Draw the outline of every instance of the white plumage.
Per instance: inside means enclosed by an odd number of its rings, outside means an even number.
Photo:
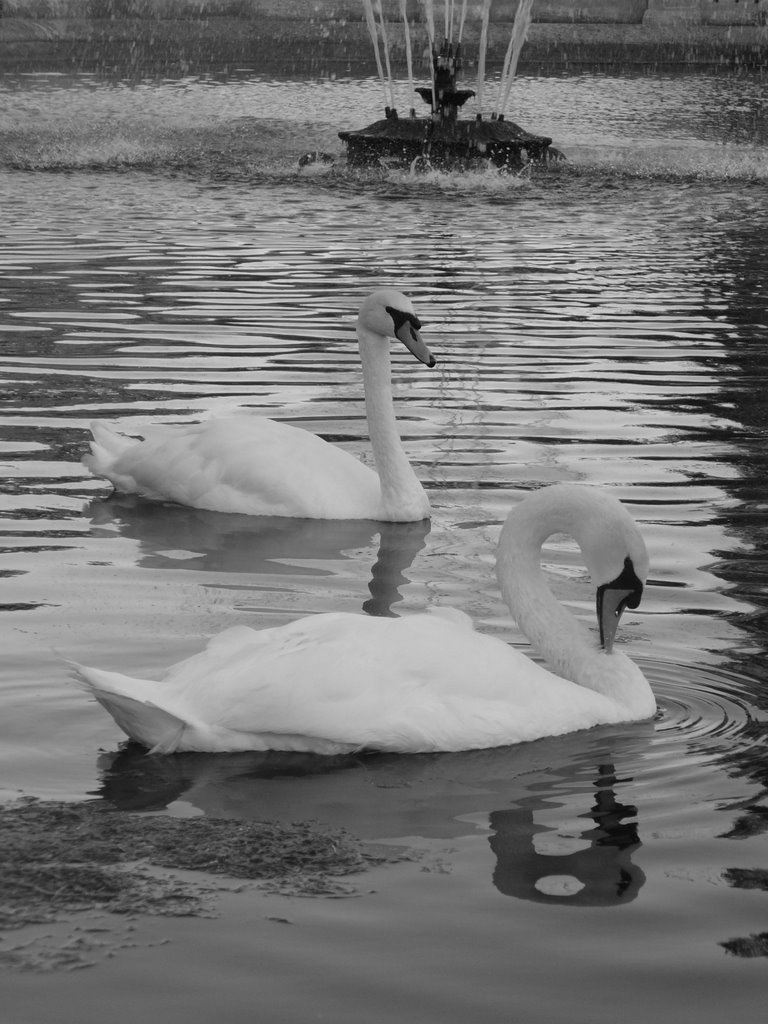
[[[172,667],[159,683],[75,665],[79,682],[107,709],[124,732],[156,753],[190,750],[204,751],[285,750],[332,754],[364,749],[405,752],[450,751],[505,745],[605,724],[650,718],[656,708],[652,691],[641,671],[623,654],[611,651],[613,631],[625,604],[636,607],[647,571],[647,554],[637,527],[620,502],[601,491],[577,485],[556,485],[533,493],[510,513],[500,539],[497,565],[502,590],[519,625],[559,673],[555,674],[500,640],[477,633],[465,613],[445,608],[395,619],[333,612],[306,617],[284,626],[257,631],[244,626],[230,628],[211,640],[204,651]],[[551,595],[540,569],[541,544],[554,532],[568,532],[579,542],[597,590],[605,648]]]
[[[406,456],[399,437],[392,398],[389,338],[401,340],[417,359],[432,367],[435,361],[419,334],[420,323],[408,298],[393,289],[379,289],[361,304],[356,327],[362,365],[368,426],[377,472],[345,451],[307,431],[262,417],[247,415],[224,417],[189,426],[148,427],[142,440],[120,434],[102,420],[92,423],[91,451],[82,461],[94,474],[110,480],[117,490],[213,511],[320,519],[372,519],[382,521],[417,521],[430,516],[429,501]]]

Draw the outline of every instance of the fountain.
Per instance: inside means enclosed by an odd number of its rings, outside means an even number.
[[[441,45],[436,44],[433,0],[422,0],[431,57],[431,85],[414,89],[410,32],[405,0],[401,0],[410,91],[418,93],[431,109],[428,117],[418,117],[413,107],[406,118],[399,116],[395,105],[387,34],[381,0],[363,0],[379,73],[385,92],[385,117],[359,130],[342,131],[338,134],[346,146],[348,164],[353,167],[387,166],[422,170],[431,168],[465,170],[491,166],[508,171],[517,171],[529,165],[564,159],[563,154],[551,147],[552,138],[533,134],[505,118],[504,109],[508,100],[520,53],[530,25],[533,0],[521,0],[517,10],[500,80],[496,107],[487,119],[483,116],[482,105],[491,0],[483,0],[479,40],[477,90],[461,88],[457,84],[463,65],[462,35],[467,13],[467,0],[444,0],[445,29]],[[471,97],[476,97],[478,111],[473,119],[460,119],[459,112]],[[382,66],[379,48],[379,35],[383,44],[386,72]]]

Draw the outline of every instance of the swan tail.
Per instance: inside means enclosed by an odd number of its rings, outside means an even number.
[[[129,694],[128,689],[136,691],[154,684],[119,674],[92,668],[70,662],[73,680],[98,701],[113,718],[122,731],[132,739],[149,749],[149,753],[168,754],[177,751],[188,723],[174,713],[162,708],[152,700]]]
[[[90,424],[92,439],[90,443],[90,453],[86,453],[82,459],[83,464],[95,475],[108,478],[117,485],[118,477],[114,469],[115,462],[126,451],[137,443],[136,438],[126,436],[118,433],[106,422],[97,420]]]

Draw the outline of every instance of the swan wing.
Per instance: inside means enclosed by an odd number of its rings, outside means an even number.
[[[455,750],[502,745],[592,726],[613,714],[609,700],[555,676],[501,640],[474,632],[470,619],[461,612],[443,610],[391,620],[338,612],[311,616],[285,626],[257,631],[238,626],[215,637],[204,651],[171,668],[153,698],[185,720],[200,723],[228,749],[286,749],[347,750],[363,748],[402,751]]]
[[[143,440],[127,439],[102,422],[91,425],[94,436],[91,455],[83,460],[92,471],[110,480],[120,490],[210,510],[250,514],[316,518],[378,518],[381,502],[378,475],[347,452],[302,429],[257,416],[233,416],[182,427],[151,429]]]
[[[212,639],[205,650],[171,667],[162,680],[155,682],[79,668],[80,679],[129,735],[159,752],[178,750],[232,751],[277,749],[337,753],[366,748],[402,752],[447,751],[500,746],[569,732],[598,724],[627,720],[626,710],[606,697],[554,675],[501,640],[475,632],[464,613],[442,611],[393,619],[346,613],[319,614],[264,631],[235,626]]]

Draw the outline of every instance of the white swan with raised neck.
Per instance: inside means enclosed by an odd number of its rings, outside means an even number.
[[[148,427],[142,440],[120,434],[104,421],[93,421],[91,451],[82,461],[96,475],[108,479],[117,490],[213,511],[319,519],[370,519],[382,521],[418,521],[430,516],[429,500],[406,455],[398,431],[392,393],[390,339],[400,340],[419,361],[432,368],[436,361],[421,337],[419,320],[408,297],[393,289],[379,289],[367,297],[360,306],[356,326],[365,392],[366,415],[376,471],[359,461],[355,456],[305,430],[259,416],[248,415],[214,418],[195,425]]]
[[[464,612],[441,608],[400,618],[377,618],[351,613],[324,613],[261,631],[238,625],[213,638],[204,651],[172,667],[159,682],[75,665],[77,679],[111,714],[124,733],[154,752],[280,750],[335,754],[364,749],[401,752],[450,751],[500,746],[605,724],[640,720],[654,715],[655,698],[642,672],[626,655],[613,650],[613,637],[623,608],[638,606],[648,568],[647,551],[636,525],[620,501],[597,489],[574,485],[556,485],[533,493],[511,512],[502,531],[498,555],[499,581],[514,617],[555,669],[554,673],[502,641],[476,632]],[[541,544],[550,534],[566,530],[579,542],[597,590],[600,641],[555,600],[545,583],[540,568]]]

